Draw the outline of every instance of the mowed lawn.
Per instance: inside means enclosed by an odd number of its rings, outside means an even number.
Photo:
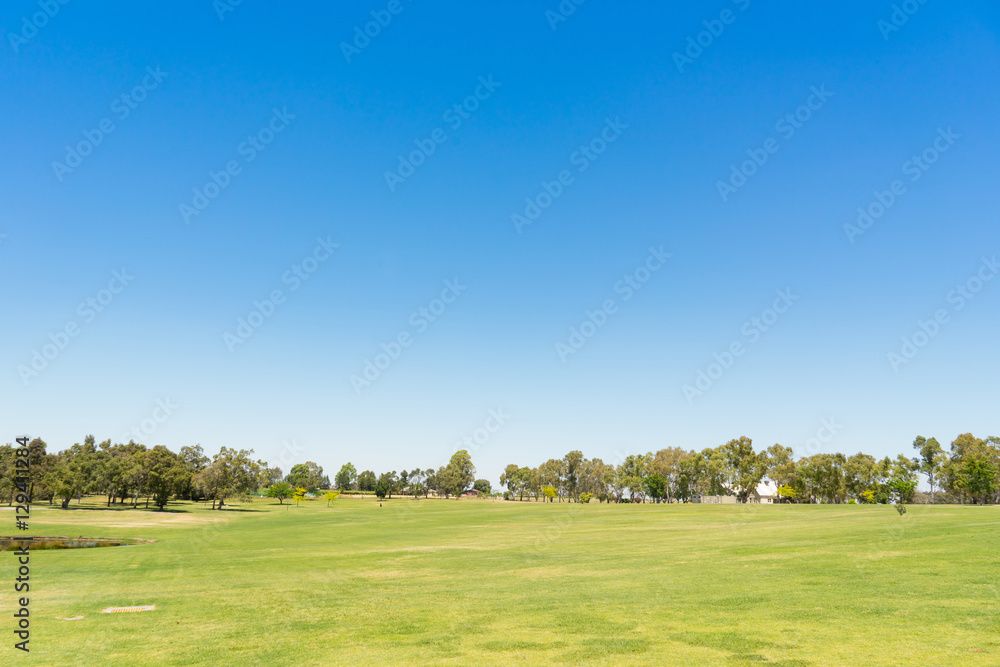
[[[31,511],[31,534],[153,538],[157,542],[140,546],[32,552],[31,559],[31,655],[13,650],[15,554],[0,552],[2,583],[0,664],[67,665],[314,665],[515,664],[856,666],[863,665],[1000,665],[1000,507],[912,506],[902,518],[889,506],[752,506],[547,504],[473,500],[336,500],[330,508],[320,500],[289,508],[258,501],[215,513],[201,504],[177,503],[174,512],[102,511],[96,498],[89,509]],[[101,615],[102,607],[156,604],[155,612]]]

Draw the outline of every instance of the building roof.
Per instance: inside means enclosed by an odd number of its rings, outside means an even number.
[[[764,481],[757,485],[755,491],[758,496],[765,497],[773,497],[777,496],[777,484],[770,481]]]

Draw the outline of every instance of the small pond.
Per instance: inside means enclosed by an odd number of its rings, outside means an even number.
[[[148,543],[153,541],[136,538],[113,538],[46,536],[0,536],[0,551],[13,551],[25,546],[31,551],[57,549],[68,549],[125,546]]]

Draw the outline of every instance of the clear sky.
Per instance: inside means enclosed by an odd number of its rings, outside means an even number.
[[[803,454],[819,451],[909,453],[915,435],[937,436],[945,445],[961,432],[998,436],[1000,282],[990,261],[1000,252],[997,191],[1000,105],[1000,9],[992,2],[909,1],[894,15],[893,2],[624,2],[539,0],[502,3],[432,2],[265,3],[201,0],[160,3],[11,0],[0,9],[0,140],[0,273],[3,283],[0,391],[3,438],[38,434],[58,450],[88,435],[118,440],[136,428],[147,445],[251,448],[274,464],[315,460],[332,475],[345,461],[376,470],[442,466],[463,437],[476,437],[472,460],[494,485],[507,462],[531,466],[576,448],[613,463],[626,454],[673,446],[702,449],[747,434],[762,448],[779,441]]]

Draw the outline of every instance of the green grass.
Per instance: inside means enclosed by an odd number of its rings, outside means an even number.
[[[392,499],[381,507],[373,500],[339,499],[329,509],[322,501],[288,509],[258,501],[223,513],[181,502],[174,513],[78,510],[31,511],[32,534],[152,538],[154,543],[128,547],[48,551],[32,553],[32,651],[27,661],[12,648],[15,555],[1,552],[0,602],[0,664],[310,665],[525,664],[822,666],[843,665],[1000,665],[1000,507],[912,506],[902,518],[889,506],[803,506],[583,505]],[[100,615],[102,607],[156,604],[155,612]]]

